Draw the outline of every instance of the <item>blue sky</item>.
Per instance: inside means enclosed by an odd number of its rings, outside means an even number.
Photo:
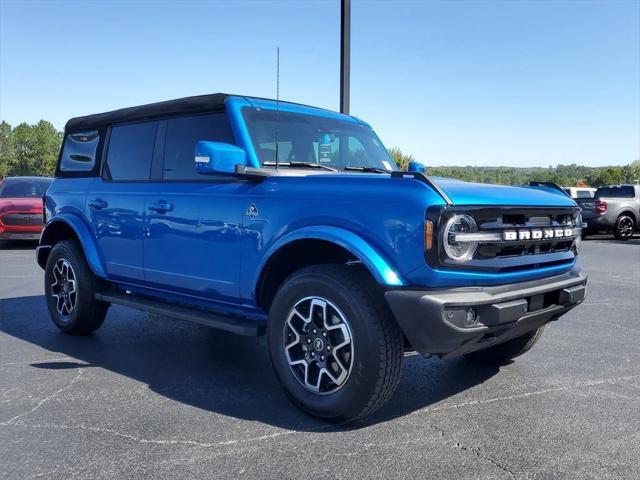
[[[626,164],[640,157],[640,1],[352,1],[352,113],[371,123],[387,146],[398,146],[428,165],[485,165],[540,166],[574,163],[590,165]],[[339,1],[141,1],[45,2],[0,0],[0,118],[13,124],[49,119],[60,129],[69,117],[173,98],[219,91],[269,97],[275,97],[275,48],[281,48],[281,98],[338,110],[339,92]]]

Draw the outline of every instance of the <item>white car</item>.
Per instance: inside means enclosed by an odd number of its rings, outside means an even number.
[[[584,198],[594,198],[595,193],[597,188],[585,187],[562,187],[565,192],[573,199]]]

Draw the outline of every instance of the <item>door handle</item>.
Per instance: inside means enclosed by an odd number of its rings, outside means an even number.
[[[91,208],[98,210],[104,209],[108,206],[107,202],[99,198],[95,199],[88,202],[88,206]]]
[[[165,213],[169,212],[173,210],[173,204],[170,203],[165,201],[162,201],[150,204],[147,208],[152,211],[154,211],[158,213]]]

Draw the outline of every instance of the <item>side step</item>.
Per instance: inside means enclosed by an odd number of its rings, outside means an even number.
[[[235,316],[228,316],[200,308],[184,306],[160,301],[147,297],[115,292],[95,293],[95,299],[148,312],[164,315],[182,320],[186,320],[245,336],[260,336],[265,334],[267,325],[248,319]]]

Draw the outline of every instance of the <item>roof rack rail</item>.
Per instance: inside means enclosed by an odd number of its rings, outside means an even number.
[[[438,193],[447,204],[447,205],[452,206],[454,205],[453,201],[451,200],[441,187],[425,174],[421,172],[395,171],[391,172],[391,178],[412,178],[416,180],[420,181],[426,184]]]

